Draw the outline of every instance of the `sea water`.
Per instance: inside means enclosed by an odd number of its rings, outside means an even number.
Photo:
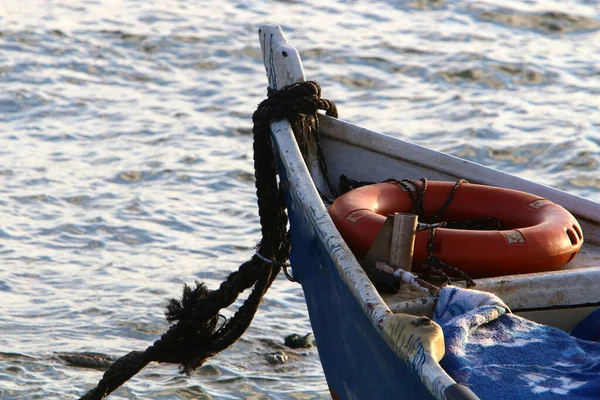
[[[103,371],[70,366],[55,358],[59,353],[92,351],[114,356],[146,348],[169,327],[162,314],[168,298],[179,297],[183,284],[204,280],[212,289],[251,255],[260,237],[253,180],[251,114],[266,94],[266,80],[257,34],[258,24],[279,23],[302,57],[307,77],[321,82],[324,97],[336,101],[342,119],[589,198],[600,201],[600,7],[597,1],[510,0],[505,2],[486,0],[343,1],[25,0],[1,0],[0,5],[0,399],[76,399],[97,383]],[[209,361],[190,376],[179,374],[176,366],[152,364],[109,398],[121,399],[323,399],[329,396],[316,349],[282,349],[283,337],[291,333],[306,334],[311,330],[300,286],[280,277],[265,297],[250,329],[234,346]],[[286,364],[269,364],[264,357],[281,349],[290,356]]]

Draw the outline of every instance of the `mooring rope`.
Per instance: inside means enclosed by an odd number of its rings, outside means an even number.
[[[244,263],[223,282],[217,290],[210,290],[202,283],[196,282],[196,288],[184,286],[181,300],[170,299],[165,318],[173,324],[156,342],[143,351],[133,351],[116,360],[105,373],[95,388],[79,399],[94,400],[103,399],[123,384],[151,362],[180,364],[180,371],[188,374],[202,365],[208,359],[233,344],[247,329],[255,314],[261,299],[273,282],[290,253],[290,240],[287,231],[287,217],[283,195],[278,184],[272,148],[270,126],[273,121],[287,119],[290,123],[303,154],[307,151],[309,140],[316,140],[320,160],[323,153],[318,142],[318,110],[324,110],[328,116],[338,117],[335,103],[321,98],[321,89],[317,82],[299,82],[276,91],[269,88],[267,99],[260,104],[253,116],[254,158],[257,198],[261,226],[262,238],[257,248],[257,254]],[[252,287],[252,292],[231,319],[227,319],[219,314],[221,310],[231,305],[243,291]],[[321,164],[321,170],[326,175],[326,166]],[[333,194],[333,188],[326,177],[330,189]]]

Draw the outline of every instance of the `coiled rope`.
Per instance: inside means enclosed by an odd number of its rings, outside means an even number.
[[[223,282],[217,290],[209,290],[203,283],[197,282],[194,289],[185,284],[181,300],[171,299],[167,307],[166,318],[172,325],[157,341],[143,351],[133,351],[116,360],[105,373],[95,388],[87,392],[80,400],[102,400],[151,362],[180,364],[180,371],[188,374],[202,365],[208,359],[231,345],[246,331],[256,312],[260,301],[276,277],[290,253],[290,240],[287,230],[287,217],[283,195],[278,185],[272,147],[270,127],[271,123],[278,120],[287,119],[291,125],[301,150],[305,156],[310,140],[317,140],[319,159],[323,161],[322,152],[318,143],[318,110],[324,110],[328,116],[338,117],[335,103],[321,98],[321,87],[315,82],[301,82],[276,90],[268,89],[268,99],[262,101],[253,115],[254,163],[258,204],[262,236],[255,255],[244,263]],[[252,292],[231,319],[227,319],[219,314],[222,309],[231,305],[243,291],[252,287]],[[320,161],[322,171],[326,176],[326,166]]]

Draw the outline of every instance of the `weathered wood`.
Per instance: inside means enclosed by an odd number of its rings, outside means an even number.
[[[389,262],[393,266],[408,271],[412,271],[412,263],[414,251],[415,237],[418,222],[418,218],[415,214],[399,213],[395,213],[392,233]]]
[[[305,81],[305,75],[298,51],[287,43],[281,27],[277,25],[261,25],[258,31],[264,64],[267,72],[267,76],[270,88],[278,90],[285,86],[298,82]]]
[[[276,25],[261,25],[258,31],[264,63],[270,88],[277,90],[294,83],[306,81],[305,76],[301,60],[298,51],[287,43],[286,39],[280,26]],[[305,162],[309,170],[313,180],[323,193],[329,193],[328,187],[325,183],[325,179],[322,175],[319,167],[316,141],[312,141],[307,144],[308,151],[305,158]],[[290,125],[287,121],[277,121],[271,125],[272,132],[292,132]]]
[[[415,214],[395,213],[394,215],[388,216],[367,254],[361,262],[361,265],[369,271],[373,271],[377,262],[382,261],[395,268],[400,268],[406,271],[411,271],[415,239],[415,235],[418,224],[418,218]]]
[[[394,222],[394,218],[392,216],[388,216],[373,243],[373,244],[367,253],[362,263],[367,268],[374,268],[376,262],[381,261],[390,261],[390,252]]]

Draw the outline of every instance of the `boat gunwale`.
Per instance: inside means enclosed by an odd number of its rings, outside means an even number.
[[[397,314],[392,313],[342,238],[330,217],[319,194],[306,162],[303,158],[291,127],[287,119],[271,123],[272,137],[282,164],[286,171],[289,185],[303,200],[300,204],[309,212],[311,225],[328,254],[345,285],[387,345],[410,367],[414,369],[424,385],[438,399],[445,399],[444,390],[458,385],[439,364],[439,359],[435,358],[428,347],[423,345],[429,342],[431,338],[421,334],[416,325],[412,325],[403,330],[401,335],[391,336],[392,330],[386,329],[386,321],[395,322],[394,318]],[[272,88],[304,80],[300,57],[287,57],[291,49],[297,54],[297,50],[287,44],[281,28],[276,25],[261,25],[259,29],[259,37],[269,83]],[[444,340],[439,325],[432,321],[432,325],[439,329],[437,339]],[[403,345],[407,336],[411,339],[409,346]],[[282,49],[286,53],[281,60]],[[412,318],[419,318],[406,314],[402,314]],[[297,61],[300,65],[294,65]],[[417,350],[419,355],[415,356]]]
[[[390,335],[388,330],[384,329],[389,318],[401,313],[393,313],[378,292],[337,230],[319,194],[301,154],[291,128],[287,121],[278,121],[271,125],[274,141],[288,177],[288,186],[293,186],[296,193],[302,197],[302,203],[311,216],[308,221],[324,246],[335,266],[341,278],[381,336],[400,358],[409,365],[415,365],[414,358],[405,347],[400,345],[401,339]],[[426,358],[416,370],[426,386],[435,397],[441,399],[445,397],[443,393],[449,387],[457,384],[439,364],[429,351],[420,342],[416,345],[421,347]],[[404,332],[402,337],[412,334],[409,332]],[[427,342],[429,338],[423,337],[423,342]]]

